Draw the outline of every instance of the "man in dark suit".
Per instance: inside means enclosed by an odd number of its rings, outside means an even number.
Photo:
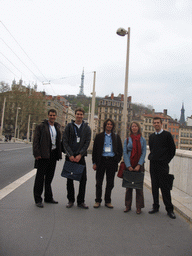
[[[149,138],[149,143],[150,153],[148,157],[150,161],[150,171],[152,188],[153,202],[153,209],[148,214],[153,214],[158,212],[160,207],[159,202],[159,188],[161,189],[163,201],[164,202],[167,213],[170,218],[175,219],[176,217],[173,211],[174,209],[171,198],[170,188],[169,173],[169,164],[175,154],[176,149],[174,141],[171,133],[162,129],[162,119],[159,117],[154,117],[153,121],[153,125],[155,129],[155,133],[151,134]]]
[[[96,197],[95,201],[94,208],[98,208],[100,206],[102,199],[101,200],[102,194],[102,185],[104,177],[106,171],[106,179],[105,202],[105,206],[109,208],[113,208],[113,205],[111,203],[111,193],[114,186],[114,182],[115,172],[117,171],[118,165],[121,159],[122,155],[122,144],[119,135],[115,134],[113,131],[115,127],[114,121],[108,118],[104,123],[104,131],[96,135],[94,142],[92,155],[93,169],[96,170]]]

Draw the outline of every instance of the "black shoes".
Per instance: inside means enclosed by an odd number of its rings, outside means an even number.
[[[85,209],[89,209],[89,207],[84,203],[80,203],[82,204],[78,204],[78,207]]]
[[[44,207],[42,202],[38,202],[40,203],[36,203],[36,206],[40,208],[43,208]]]
[[[45,200],[43,200],[47,203],[54,204],[58,204],[58,201],[56,201],[53,199],[49,201]]]
[[[157,209],[153,209],[147,213],[152,214],[159,212],[159,210]]]
[[[66,204],[66,208],[71,208],[72,207],[74,203],[69,201],[67,205]]]
[[[174,213],[175,212],[167,212],[167,214],[170,218],[175,219],[176,219],[176,217]]]

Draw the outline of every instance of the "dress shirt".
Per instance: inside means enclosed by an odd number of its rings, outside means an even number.
[[[115,154],[113,151],[112,137],[111,133],[109,134],[108,135],[105,131],[105,134],[104,143],[102,156],[112,157],[116,155]],[[106,152],[107,150],[105,149],[110,149],[109,151],[111,152]]]

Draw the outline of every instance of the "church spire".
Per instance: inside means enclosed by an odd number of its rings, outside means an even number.
[[[180,124],[181,125],[186,125],[185,120],[185,114],[184,103],[182,103],[182,107],[181,111],[180,122],[179,120]]]

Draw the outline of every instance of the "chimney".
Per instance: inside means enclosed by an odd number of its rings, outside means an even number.
[[[156,114],[155,113],[155,109],[152,109],[152,115]]]
[[[124,94],[121,94],[121,101],[124,101]]]
[[[131,102],[132,98],[130,95],[128,98],[128,102]]]
[[[114,98],[114,93],[112,91],[111,96],[112,101]]]
[[[163,109],[165,110],[163,112],[165,117],[167,114],[167,109]]]

